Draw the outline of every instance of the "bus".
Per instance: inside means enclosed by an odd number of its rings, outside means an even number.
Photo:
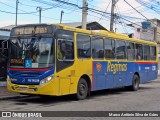
[[[11,31],[9,42],[9,49],[7,81],[7,87],[10,92],[14,92],[24,94],[31,94],[43,96],[57,96],[73,94],[79,100],[85,99],[92,91],[122,87],[135,91],[139,90],[139,84],[147,83],[149,81],[157,79],[158,68],[157,45],[155,42],[133,39],[121,34],[117,34],[112,32],[100,30],[96,31],[85,30],[77,28],[74,28],[60,24],[28,24],[14,27]]]

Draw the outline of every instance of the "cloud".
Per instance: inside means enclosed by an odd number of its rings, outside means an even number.
[[[135,10],[130,6],[123,0],[118,0],[118,2],[116,4],[115,13],[119,12],[119,13],[123,15],[128,16],[136,17],[146,19]],[[159,18],[159,15],[150,9],[145,7],[137,2],[135,1],[137,0],[126,0],[126,1],[140,12],[148,18],[151,19],[154,17],[155,19],[156,17]],[[107,6],[109,7],[108,8],[106,12],[110,13],[111,9],[111,4],[110,0],[98,0],[97,5],[96,4],[97,9],[101,9],[103,11],[105,10]],[[145,2],[150,2],[150,0],[142,0]],[[109,4],[109,6],[107,5]]]
[[[0,0],[0,2],[9,2],[9,0]]]
[[[108,1],[104,0],[98,0],[97,4],[96,5],[97,8],[101,8],[101,10],[105,10],[109,3],[109,6],[107,10],[110,11],[111,9],[111,0],[106,0]],[[133,9],[123,0],[117,0],[119,1],[115,4],[118,5],[121,10],[119,11],[123,12]],[[134,0],[126,0],[129,4],[133,5],[134,8],[141,6],[139,3]],[[145,0],[143,1],[147,2],[150,0]]]
[[[130,21],[136,23],[134,22],[141,22],[145,20],[146,18],[141,15],[135,10],[131,7],[132,5],[135,8],[145,16],[149,19],[158,18],[159,18],[159,15],[153,11],[148,8],[145,7],[137,2],[135,1],[137,0],[126,0],[131,6],[128,5],[124,0],[118,0],[118,2],[116,4],[115,13],[121,14],[123,18],[125,19],[122,20],[121,18],[122,23],[131,23],[129,22]],[[97,0],[95,9],[102,10],[100,11],[104,11],[106,10],[106,12],[110,13],[111,11],[111,0]],[[110,19],[110,17],[106,18],[104,16],[102,20],[100,20],[100,22],[101,24],[109,29]],[[119,30],[121,26],[122,27],[121,23],[116,25]],[[150,0],[142,0],[145,2],[150,2]],[[101,15],[93,14],[100,17],[101,17]],[[97,18],[95,19],[94,17],[94,20],[98,20],[99,22],[99,19]],[[135,19],[131,18],[128,17],[134,17]],[[142,19],[137,19],[135,18],[140,18]],[[128,21],[123,20],[126,19],[126,20],[130,20]],[[128,27],[125,28],[129,29]],[[108,6],[108,8],[106,7]],[[105,9],[107,8],[107,10]],[[120,20],[119,18],[118,20]]]

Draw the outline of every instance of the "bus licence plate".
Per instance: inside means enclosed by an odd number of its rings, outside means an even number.
[[[19,89],[22,91],[27,91],[29,89],[26,87],[20,87]]]

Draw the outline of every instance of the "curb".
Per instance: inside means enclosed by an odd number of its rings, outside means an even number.
[[[0,81],[0,87],[8,86],[7,85],[7,83],[5,82]]]

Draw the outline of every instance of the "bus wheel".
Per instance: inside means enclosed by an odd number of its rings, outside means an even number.
[[[139,88],[140,79],[139,79],[138,75],[135,74],[133,77],[132,82],[132,86],[130,86],[132,91],[137,91]]]
[[[82,100],[86,98],[88,93],[88,85],[85,79],[81,78],[79,81],[77,88],[77,92],[76,97],[78,100]]]

